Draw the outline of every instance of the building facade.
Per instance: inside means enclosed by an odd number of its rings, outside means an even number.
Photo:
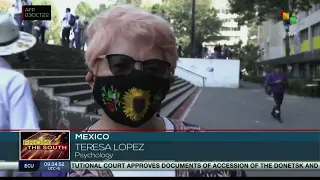
[[[212,2],[213,8],[215,8],[218,12],[217,16],[222,22],[222,26],[220,32],[220,34],[226,38],[227,39],[216,42],[213,42],[209,43],[210,45],[221,44],[221,45],[225,44],[229,46],[231,46],[237,43],[241,40],[244,44],[246,44],[248,40],[248,28],[245,26],[239,26],[237,22],[235,20],[237,17],[237,15],[229,13],[228,8],[229,10],[229,7],[228,0],[213,0]]]
[[[310,52],[320,50],[320,4],[316,4],[307,12],[301,12],[297,14],[297,23],[289,27],[290,36],[289,40],[290,44],[290,55],[296,55],[302,53]],[[284,26],[282,21],[276,22],[270,20],[263,23],[258,29],[258,43],[260,47],[262,54],[260,61],[264,61],[266,62],[269,60],[285,57],[285,31]],[[320,56],[319,61],[315,61],[309,62],[301,60],[301,62],[297,62],[288,66],[292,67],[288,69],[292,72],[290,72],[293,77],[320,77]]]

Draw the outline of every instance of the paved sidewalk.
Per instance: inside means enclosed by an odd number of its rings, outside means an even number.
[[[206,129],[250,129],[254,130],[271,129],[320,129],[320,99],[300,97],[291,95],[285,95],[283,103],[282,111],[284,123],[280,123],[274,120],[270,115],[270,113],[274,103],[272,97],[266,95],[262,86],[258,87],[244,89],[209,88],[203,88],[201,93],[185,119],[186,122],[196,124]],[[320,171],[250,171],[247,173],[251,176],[320,176]],[[275,154],[277,151],[275,147]]]
[[[255,89],[238,89],[216,88],[203,88],[201,93],[186,118],[185,121],[192,123],[198,124],[207,129],[320,129],[320,113],[319,109],[320,105],[320,99],[316,98],[299,97],[292,95],[285,95],[282,108],[282,114],[284,122],[283,124],[274,121],[270,114],[272,108],[274,103],[272,97],[266,95],[263,88]]]
[[[240,83],[239,83],[241,88],[250,89],[259,89],[263,87],[261,84],[248,82],[244,81],[240,81]]]

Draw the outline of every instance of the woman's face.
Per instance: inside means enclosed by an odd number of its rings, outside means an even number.
[[[146,49],[141,49],[146,46],[140,46],[136,43],[133,43],[123,38],[117,38],[116,41],[110,44],[107,52],[99,58],[92,69],[94,76],[93,95],[96,101],[104,111],[107,116],[114,121],[120,124],[131,127],[139,127],[148,121],[158,112],[161,107],[161,103],[165,98],[170,88],[170,81],[169,76],[170,64],[164,60],[161,49],[154,48]]]

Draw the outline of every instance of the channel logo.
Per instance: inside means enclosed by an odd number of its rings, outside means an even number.
[[[287,12],[283,10],[281,12],[280,10],[280,15],[285,23],[285,30],[288,30],[290,25],[292,25],[296,24],[297,20],[298,19],[294,16],[291,16],[290,18],[290,14]]]

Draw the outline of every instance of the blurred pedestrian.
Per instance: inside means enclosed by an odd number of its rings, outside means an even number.
[[[267,85],[271,87],[271,89],[275,103],[275,104],[272,110],[271,115],[280,122],[282,122],[281,115],[281,107],[283,100],[285,91],[287,87],[288,83],[287,77],[285,73],[283,72],[282,71],[281,66],[276,66],[273,73],[269,74],[267,80]]]
[[[71,10],[70,8],[66,8],[66,12],[64,13],[66,13],[63,19],[62,24],[63,29],[62,30],[62,45],[65,46],[69,47],[70,45],[70,32],[72,28],[75,24],[76,19],[74,18],[76,17],[71,14]]]
[[[81,37],[82,25],[78,15],[75,16],[76,21],[74,27],[73,26],[74,41],[74,45],[76,49],[80,50],[81,48]]]
[[[19,30],[22,31],[26,32],[30,34],[31,34],[32,30],[32,21],[22,20],[22,6],[27,5],[32,5],[32,0],[15,0],[13,4],[14,10],[14,17],[18,24]],[[28,62],[29,60],[29,58],[26,51],[19,53],[19,56],[18,56],[22,63],[23,62]]]
[[[36,36],[37,42],[45,43],[45,35],[46,29],[47,31],[50,27],[48,21],[44,20],[37,20],[39,21],[35,21],[34,26],[34,28],[36,32]]]
[[[1,79],[0,84],[0,130],[8,131],[33,130],[39,129],[38,114],[33,100],[32,93],[28,80],[20,73],[12,69],[11,68],[4,58],[10,55],[17,54],[25,51],[31,48],[36,43],[36,39],[30,34],[20,31],[19,32],[19,27],[10,14],[0,13],[0,75]],[[12,172],[6,171],[0,171],[0,177],[8,177],[13,175]]]
[[[225,43],[222,50],[222,55],[223,59],[229,59],[229,48]]]
[[[87,22],[89,21],[84,21],[82,30],[81,31],[81,49],[84,50],[85,50],[85,48],[88,44],[87,28],[89,23]]]

